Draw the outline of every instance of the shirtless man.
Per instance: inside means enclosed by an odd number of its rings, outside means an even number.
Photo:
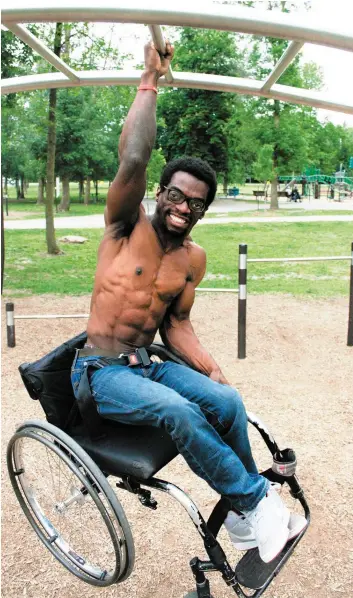
[[[220,494],[229,498],[234,508],[227,517],[226,526],[236,547],[245,549],[258,545],[261,557],[266,563],[275,558],[290,537],[302,530],[305,521],[292,520],[289,512],[266,478],[258,474],[249,443],[246,412],[240,395],[228,383],[216,362],[202,346],[195,334],[189,318],[197,287],[205,273],[206,259],[204,250],[191,241],[189,233],[198,220],[203,217],[216,192],[216,177],[208,164],[199,159],[187,158],[170,162],[163,172],[157,194],[156,212],[150,221],[141,204],[145,192],[147,164],[155,141],[156,129],[156,103],[158,79],[166,73],[173,55],[173,48],[167,43],[165,56],[160,56],[151,42],[145,48],[145,66],[137,93],[123,128],[119,145],[120,167],[108,193],[105,215],[106,230],[98,252],[98,261],[87,331],[88,339],[86,347],[79,352],[72,370],[73,387],[76,392],[85,367],[103,356],[111,364],[94,371],[90,378],[91,390],[100,416],[129,424],[144,424],[163,428],[169,433],[192,470]],[[165,344],[202,373],[171,362],[150,364],[142,348],[151,344],[158,329]]]

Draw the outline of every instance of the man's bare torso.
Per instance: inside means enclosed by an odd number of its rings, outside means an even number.
[[[188,239],[178,248],[169,253],[164,250],[152,225],[141,207],[139,217],[130,234],[126,237],[129,226],[119,233],[119,224],[111,225],[107,230],[98,251],[98,262],[91,304],[91,311],[87,329],[89,343],[94,346],[119,352],[150,344],[163,320],[168,308],[176,297],[184,290],[187,283],[193,279],[193,256],[200,248]]]

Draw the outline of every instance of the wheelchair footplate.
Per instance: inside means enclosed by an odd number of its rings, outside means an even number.
[[[289,540],[277,557],[269,563],[266,563],[260,558],[258,549],[256,548],[247,551],[246,553],[238,563],[235,569],[235,576],[239,584],[246,588],[257,590],[265,588],[277,574],[294,549],[295,546],[299,540],[299,538],[293,538],[295,539]]]
[[[279,450],[276,444],[262,424],[252,418],[251,422],[257,427],[271,450],[273,458],[273,463],[271,468],[261,473],[271,482],[282,486],[286,484],[291,496],[301,504],[307,524],[296,537],[289,540],[278,555],[269,563],[265,563],[260,557],[258,548],[249,549],[242,557],[235,566],[232,579],[223,576],[227,584],[231,586],[239,598],[258,598],[262,595],[290,557],[307,530],[310,522],[310,511],[302,489],[295,474],[296,464],[295,452],[291,449]],[[229,499],[222,497],[213,510],[207,523],[208,529],[216,538],[230,507]],[[207,571],[207,563],[200,563],[197,568]],[[252,591],[251,595],[246,591]]]

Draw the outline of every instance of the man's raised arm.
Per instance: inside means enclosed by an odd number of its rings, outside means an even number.
[[[144,196],[146,185],[146,168],[154,145],[156,133],[156,100],[158,79],[166,73],[170,64],[175,49],[167,42],[165,56],[160,56],[154,46],[153,42],[149,42],[145,47],[145,69],[142,73],[140,85],[134,101],[130,109],[121,134],[118,151],[120,163],[118,172],[108,191],[107,202],[105,213],[105,220],[106,226],[118,221],[133,222],[137,217],[139,206]]]

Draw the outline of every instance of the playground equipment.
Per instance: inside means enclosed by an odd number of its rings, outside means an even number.
[[[134,0],[117,2],[71,1],[67,0],[46,2],[34,0],[31,7],[27,2],[12,4],[9,0],[5,0],[2,7],[2,23],[25,43],[31,47],[60,72],[45,73],[7,79],[2,82],[2,93],[58,87],[72,87],[82,85],[137,85],[141,71],[85,71],[77,72],[60,59],[22,24],[28,22],[71,22],[84,21],[138,23],[149,25],[156,47],[163,52],[164,42],[160,25],[208,28],[282,38],[292,40],[268,77],[261,81],[251,79],[195,73],[177,72],[170,69],[166,76],[158,83],[162,86],[188,87],[255,95],[278,100],[340,111],[353,115],[353,104],[351,100],[344,102],[339,98],[325,93],[275,83],[301,50],[305,43],[315,43],[353,52],[353,37],[348,25],[345,32],[341,25],[336,31],[332,28],[320,28],[309,12],[304,16],[271,11],[262,11],[249,8],[204,2],[201,7],[194,8],[186,4],[169,9],[155,0],[147,4]]]
[[[344,260],[350,261],[350,275],[349,296],[348,321],[347,346],[353,346],[353,243],[351,243],[351,256],[330,256],[271,258],[255,258],[247,259],[248,249],[247,244],[239,244],[239,272],[238,319],[238,358],[243,360],[246,356],[246,324],[247,302],[247,263],[292,262],[327,261]]]
[[[248,244],[239,244],[238,267],[238,288],[213,288],[197,287],[196,291],[201,292],[223,292],[238,293],[238,326],[237,330],[238,348],[238,358],[243,360],[246,356],[246,323],[247,301],[247,263],[283,262],[338,261],[345,260],[350,261],[349,313],[348,320],[348,325],[347,346],[353,346],[353,243],[352,243],[350,256],[325,256],[303,257],[269,258],[256,258],[248,259]],[[6,307],[7,341],[7,347],[16,347],[16,337],[15,320],[39,319],[82,318],[87,319],[90,314],[57,314],[15,315],[15,307],[13,302],[7,302]]]
[[[300,175],[284,176],[278,176],[279,185],[284,184],[284,189],[288,186],[292,186],[301,185],[301,195],[310,198],[312,195],[315,199],[319,199],[321,194],[321,186],[327,186],[327,199],[336,199],[341,202],[344,198],[353,197],[353,177],[348,177],[345,175],[345,171],[340,170],[333,175],[327,175],[321,174],[319,169],[309,169]]]

